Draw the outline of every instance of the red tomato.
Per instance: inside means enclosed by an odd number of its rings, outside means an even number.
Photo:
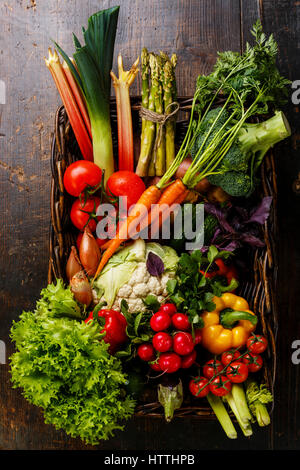
[[[185,356],[189,354],[193,351],[195,344],[194,342],[191,334],[186,332],[179,332],[174,335],[173,340],[173,348],[174,352],[180,355]]]
[[[150,325],[152,329],[152,330],[157,332],[162,331],[168,329],[171,323],[171,317],[166,313],[158,311],[151,317],[150,321]]]
[[[139,345],[137,349],[137,353],[141,360],[146,361],[153,361],[155,358],[155,352],[153,347],[152,344],[148,343],[144,343],[140,345]]]
[[[155,350],[159,352],[166,352],[171,349],[173,341],[172,342],[172,338],[170,335],[163,331],[162,331],[155,334],[152,340],[152,343]]]
[[[141,178],[134,172],[123,170],[114,173],[109,177],[106,185],[106,189],[107,193],[117,197],[127,197],[127,200],[125,206],[127,210],[138,201],[139,198],[146,188],[145,184]]]
[[[188,315],[181,313],[175,313],[172,317],[172,324],[176,329],[185,331],[189,330],[191,326],[189,320]]]
[[[158,363],[159,362],[154,362],[149,364],[151,369],[153,369],[155,371],[160,372],[162,371]]]
[[[245,365],[247,365],[249,372],[255,373],[261,369],[263,364],[263,360],[261,356],[259,355],[254,355],[250,353],[248,353],[244,355],[242,360]]]
[[[242,362],[238,361],[234,361],[227,367],[226,374],[230,381],[234,383],[241,383],[245,381],[247,379],[248,375],[248,368],[246,364]]]
[[[171,303],[167,303],[162,305],[161,306],[159,310],[159,311],[167,313],[171,316],[172,316],[177,312],[177,308],[176,308],[175,304]]]
[[[221,361],[224,366],[226,366],[231,362],[240,358],[241,354],[239,351],[231,350],[229,350],[222,353],[221,357]]]
[[[70,215],[71,220],[74,226],[78,228],[82,232],[87,224],[93,233],[96,229],[97,223],[100,219],[100,217],[96,217],[96,212],[101,202],[100,198],[95,196],[90,196],[84,203],[84,199],[81,202],[79,198],[75,200],[71,208]]]
[[[180,356],[173,352],[169,353],[165,352],[167,353],[162,353],[159,358],[158,363],[162,371],[166,372],[167,373],[173,373],[177,371],[181,366],[181,360]]]
[[[201,343],[202,339],[202,334],[201,329],[195,329],[194,332],[194,341],[196,345]]]
[[[266,350],[268,343],[267,339],[264,337],[265,336],[252,334],[248,339],[246,345],[250,353],[255,354],[260,354],[264,352]]]
[[[221,372],[224,368],[220,361],[215,359],[210,359],[212,360],[207,361],[203,367],[203,374],[206,378],[210,379],[214,377],[217,374]]]
[[[209,383],[209,389],[214,395],[219,396],[224,396],[231,391],[232,385],[231,381],[225,376],[221,375],[216,377]]]
[[[189,389],[192,395],[196,397],[202,397],[206,396],[209,392],[208,379],[200,376],[193,379],[189,382]]]
[[[183,356],[182,357],[181,368],[186,369],[191,367],[195,362],[197,354],[195,350],[193,350],[190,354]]]
[[[80,160],[75,162],[68,166],[64,174],[63,181],[64,187],[69,194],[77,198],[85,189],[89,189],[93,190],[99,186],[101,182],[102,178],[102,170],[95,163],[85,160]]]

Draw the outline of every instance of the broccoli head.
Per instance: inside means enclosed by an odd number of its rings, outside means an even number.
[[[251,194],[253,187],[253,182],[249,175],[243,172],[235,171],[226,171],[226,172],[218,174],[207,176],[210,183],[214,185],[219,186],[229,195],[235,197],[245,197]]]

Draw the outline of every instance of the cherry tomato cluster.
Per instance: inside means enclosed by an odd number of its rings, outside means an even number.
[[[267,349],[268,341],[264,336],[252,334],[248,339],[246,344],[246,348],[244,352],[237,350],[230,350],[226,351],[218,358],[211,359],[206,362],[203,367],[203,375],[193,378],[189,383],[189,389],[192,395],[199,397],[204,397],[210,392],[217,396],[224,396],[231,391],[232,383],[243,383],[248,377],[249,373],[257,372],[262,368],[263,360],[261,354]]]
[[[191,367],[196,361],[196,354],[195,346],[201,342],[201,334],[200,329],[195,329],[192,334],[191,326],[188,315],[178,312],[176,306],[170,302],[162,305],[158,311],[151,316],[150,325],[153,335],[152,342],[142,343],[137,350],[137,354],[141,360],[148,362],[151,368],[156,371],[171,373],[177,372],[180,368],[187,369]]]

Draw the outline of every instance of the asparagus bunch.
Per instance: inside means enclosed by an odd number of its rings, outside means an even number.
[[[174,53],[171,58],[161,51],[159,55],[154,53],[148,53],[147,49],[143,48],[141,55],[142,104],[142,107],[150,111],[154,111],[160,115],[169,114],[175,110],[172,105],[177,97],[175,71],[177,62],[177,58]],[[175,132],[176,118],[173,116],[162,126],[160,122],[155,122],[149,118],[142,117],[141,146],[139,160],[137,165],[136,172],[140,177],[153,176],[162,176],[171,164],[175,156]]]

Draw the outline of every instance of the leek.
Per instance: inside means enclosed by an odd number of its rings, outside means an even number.
[[[83,28],[84,45],[82,45],[77,37],[73,33],[73,38],[76,51],[73,56],[76,65],[56,43],[57,48],[67,63],[84,95],[91,125],[93,149],[93,161],[103,170],[105,182],[114,171],[114,165],[113,148],[110,115],[110,102],[111,80],[110,74],[112,65],[119,10],[119,6],[97,12],[88,18],[88,25],[87,29]]]

